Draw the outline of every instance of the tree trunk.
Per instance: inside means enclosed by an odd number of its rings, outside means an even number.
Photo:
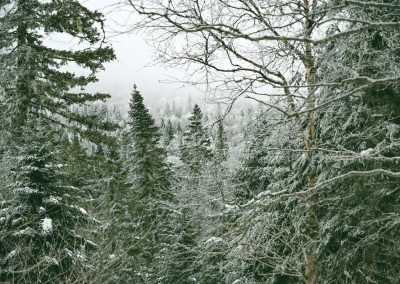
[[[318,282],[316,253],[315,255],[318,238],[318,225],[317,212],[318,196],[314,193],[307,201],[307,234],[310,241],[306,248],[305,257],[306,259],[304,275],[306,279],[306,284],[314,284]],[[305,43],[305,54],[303,62],[306,71],[307,93],[307,109],[312,110],[315,106],[315,82],[315,64],[312,52],[312,47],[310,43]],[[304,148],[306,155],[311,155],[310,149],[316,143],[316,119],[313,112],[308,112],[307,117],[307,123]],[[312,17],[313,10],[316,6],[316,0],[311,1],[307,0],[304,0],[304,7],[305,17],[304,26],[306,33],[306,37],[311,38],[314,23]],[[308,188],[312,188],[316,185],[318,178],[314,170],[311,170],[307,185]]]

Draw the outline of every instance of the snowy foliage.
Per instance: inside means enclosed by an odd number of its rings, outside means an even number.
[[[101,13],[89,11],[76,1],[21,1],[7,0],[0,4],[0,282],[21,283],[294,283],[400,283],[400,249],[399,181],[400,177],[400,72],[399,34],[400,6],[398,1],[302,1],[282,0],[260,1],[129,1],[128,7],[143,15],[139,24],[156,43],[159,59],[164,63],[189,65],[195,68],[189,79],[191,84],[205,83],[208,99],[219,104],[211,107],[188,99],[186,106],[172,101],[151,114],[136,86],[132,93],[127,120],[118,110],[88,103],[108,97],[103,94],[74,93],[70,90],[95,81],[94,72],[114,56],[112,50],[105,46],[96,26],[102,24]],[[77,50],[53,50],[44,44],[44,39],[59,31],[78,38],[90,46]],[[90,75],[82,76],[62,71],[71,62],[90,70]],[[243,96],[251,100],[258,110],[243,104]]]

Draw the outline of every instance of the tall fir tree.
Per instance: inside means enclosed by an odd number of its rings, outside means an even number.
[[[172,173],[166,161],[166,152],[160,145],[160,135],[159,130],[149,112],[143,102],[143,98],[135,86],[132,95],[129,112],[129,124],[130,128],[129,135],[127,159],[126,163],[128,174],[128,180],[131,190],[131,196],[128,197],[129,203],[129,213],[132,219],[131,223],[133,227],[133,237],[137,244],[132,247],[129,253],[134,259],[133,273],[131,275],[132,279],[135,283],[148,282],[150,277],[154,274],[153,269],[156,269],[156,261],[154,255],[160,250],[168,230],[166,227],[168,216],[167,204],[172,200],[171,183]]]
[[[127,268],[129,268],[131,259],[126,256],[127,246],[130,243],[125,240],[132,238],[131,231],[126,230],[131,221],[126,209],[129,202],[127,195],[129,189],[126,183],[126,173],[121,156],[121,148],[123,142],[118,135],[119,144],[111,145],[105,145],[101,152],[99,147],[94,155],[89,159],[92,164],[92,178],[96,179],[91,186],[94,190],[94,198],[91,199],[94,214],[98,220],[102,220],[98,227],[93,232],[93,236],[98,244],[99,248],[93,258],[93,265],[97,268],[92,275],[88,275],[91,283],[126,283],[127,279]]]
[[[181,156],[182,160],[188,167],[191,173],[195,176],[199,176],[204,165],[204,162],[208,160],[212,155],[210,148],[210,140],[207,133],[202,124],[202,119],[203,115],[199,107],[196,103],[193,109],[192,115],[189,120],[188,130],[184,134],[184,139],[183,144],[181,148]]]
[[[165,127],[165,122],[163,117],[161,120],[160,127],[160,128],[162,131]]]
[[[81,229],[87,226],[90,221],[85,209],[79,207],[80,189],[68,183],[64,175],[64,166],[57,157],[58,148],[53,141],[54,137],[50,127],[43,120],[29,118],[23,129],[22,146],[13,151],[9,151],[8,159],[13,161],[13,166],[9,175],[10,182],[4,190],[8,198],[2,201],[0,207],[0,229],[2,233],[0,239],[0,281],[16,283],[48,283],[72,281],[79,281],[82,271],[89,269],[87,252],[95,247],[93,243],[83,237],[84,233]]]
[[[87,126],[79,130],[90,132],[92,126],[98,124],[97,119],[87,119],[82,115],[75,113],[71,110],[71,105],[83,105],[88,102],[107,99],[109,95],[100,93],[92,94],[84,91],[85,86],[96,81],[95,73],[103,68],[104,63],[111,60],[115,57],[112,49],[105,44],[103,29],[103,15],[96,11],[90,11],[77,0],[66,1],[8,0],[0,2],[0,67],[2,71],[0,75],[0,90],[3,94],[1,102],[7,106],[4,110],[8,115],[7,120],[2,123],[9,125],[13,133],[20,134],[29,114],[36,114],[48,120],[72,127],[78,123]],[[61,33],[65,39],[81,41],[82,48],[56,47],[48,39]],[[70,71],[65,71],[72,63],[87,71],[87,75],[78,75]],[[81,91],[71,91],[77,88]]]
[[[169,146],[171,142],[174,138],[175,132],[170,119],[168,119],[167,124],[166,123],[163,135],[164,133],[164,141],[166,146]]]
[[[171,185],[170,176],[170,169],[165,160],[166,156],[165,150],[160,145],[160,135],[159,130],[149,112],[143,102],[143,98],[135,85],[130,102],[129,117],[130,135],[131,143],[130,152],[128,153],[131,164],[130,171],[131,182],[139,198],[145,198],[150,197],[155,198],[168,199],[171,195],[169,190]]]
[[[220,115],[218,121],[217,125],[216,142],[215,148],[216,156],[217,161],[221,162],[226,160],[227,159],[228,151],[228,147],[227,140],[222,119]]]
[[[0,2],[0,85],[1,135],[4,141],[0,157],[14,162],[1,169],[1,176],[7,178],[4,191],[1,214],[5,214],[1,224],[1,280],[19,283],[41,283],[77,281],[83,270],[88,268],[87,261],[86,248],[93,245],[79,234],[80,228],[84,228],[89,219],[84,209],[78,207],[79,200],[84,194],[82,188],[76,187],[82,183],[82,171],[78,171],[80,179],[70,179],[71,173],[68,169],[86,168],[80,159],[80,164],[71,165],[69,157],[60,157],[67,152],[60,150],[59,140],[54,134],[62,134],[66,129],[73,130],[94,141],[102,140],[104,136],[99,130],[115,130],[115,124],[106,123],[95,114],[74,111],[88,103],[109,98],[107,94],[90,94],[84,90],[85,85],[96,81],[95,73],[103,68],[104,63],[115,58],[114,51],[105,43],[103,28],[103,14],[89,10],[76,0],[66,1],[8,0]],[[61,44],[54,43],[52,39],[61,36],[71,42],[79,40],[80,44],[63,48]],[[86,75],[78,75],[70,70],[72,64],[86,71]],[[6,151],[7,157],[3,156]]]
[[[195,283],[196,275],[199,269],[199,266],[196,260],[198,253],[197,245],[199,234],[201,231],[196,220],[193,217],[189,204],[181,204],[174,214],[171,215],[170,224],[171,222],[171,240],[162,253],[162,260],[156,274],[157,279],[157,283],[179,283],[184,284]]]

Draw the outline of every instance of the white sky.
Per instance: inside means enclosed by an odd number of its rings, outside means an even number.
[[[200,92],[191,87],[183,87],[183,85],[178,83],[165,83],[165,81],[171,81],[171,76],[179,79],[184,77],[184,70],[170,69],[165,69],[163,66],[151,64],[154,58],[150,47],[138,33],[121,33],[126,30],[140,17],[132,11],[134,9],[128,6],[122,7],[116,7],[112,5],[119,0],[80,0],[84,5],[90,9],[95,9],[104,13],[106,17],[106,25],[108,40],[112,45],[115,51],[118,60],[105,64],[105,71],[98,73],[99,82],[88,88],[92,91],[98,91],[110,93],[113,97],[112,101],[118,104],[127,104],[133,84],[137,84],[138,88],[146,99],[152,102],[157,101],[159,102],[170,101],[174,98],[183,97],[184,101],[189,94],[195,95]]]

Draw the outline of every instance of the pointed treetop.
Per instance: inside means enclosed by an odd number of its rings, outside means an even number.
[[[190,120],[199,119],[199,118],[201,119],[203,115],[200,108],[197,104],[195,104],[193,109],[191,118],[188,119]]]
[[[131,142],[129,155],[133,162],[129,170],[129,175],[133,186],[138,193],[139,198],[142,198],[151,196],[156,197],[156,196],[168,198],[170,197],[169,189],[170,185],[169,170],[166,160],[166,151],[159,145],[160,139],[160,132],[143,101],[143,98],[138,90],[134,87],[130,104],[129,114],[130,136]]]

